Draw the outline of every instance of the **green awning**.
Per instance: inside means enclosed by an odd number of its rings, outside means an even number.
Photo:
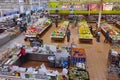
[[[120,3],[120,0],[103,0],[103,2],[113,2]]]
[[[85,3],[90,3],[88,2],[93,3],[100,2],[102,0],[50,0],[50,2],[57,2],[55,1],[60,2],[71,2],[72,4],[72,2]]]
[[[73,2],[86,3],[92,3],[101,2],[101,0],[48,0],[51,2],[57,2],[55,1],[60,2]],[[103,2],[116,2],[116,3],[120,2],[120,0],[103,0]]]

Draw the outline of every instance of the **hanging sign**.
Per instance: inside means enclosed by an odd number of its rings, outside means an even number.
[[[24,0],[19,0],[19,2],[24,2]]]

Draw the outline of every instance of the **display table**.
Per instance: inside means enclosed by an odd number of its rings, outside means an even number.
[[[49,29],[52,24],[52,21],[50,20],[45,18],[45,20],[44,18],[42,22],[40,18],[40,20],[37,20],[39,21],[33,24],[34,25],[29,26],[27,31],[25,35],[27,37],[36,37],[36,35],[42,36],[43,35],[46,30],[47,32],[48,27]]]
[[[52,40],[57,41],[64,41],[65,37],[65,36],[60,37],[54,36],[56,37],[51,37]]]
[[[51,37],[51,40],[58,41],[64,41],[66,34],[66,30],[69,26],[69,21],[64,21],[60,23],[59,22],[57,30],[53,31],[50,37]]]
[[[90,43],[92,43],[93,39],[91,38],[81,38],[80,36],[79,41],[79,42]]]
[[[115,25],[116,25],[116,28],[117,26],[120,30],[120,21],[117,21]]]
[[[93,36],[90,31],[89,28],[89,27],[86,21],[79,21],[78,26],[79,24],[80,29],[79,27],[79,41],[81,42],[90,43],[94,42],[91,40],[93,40]]]
[[[117,42],[115,43],[120,44],[120,33],[116,31],[113,29],[112,28],[113,26],[105,22],[101,24],[101,30],[104,36],[105,36],[106,32],[109,31],[109,41],[112,43]]]

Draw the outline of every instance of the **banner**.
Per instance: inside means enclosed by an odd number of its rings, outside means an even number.
[[[89,4],[89,10],[92,11],[99,11],[100,9],[100,4],[99,4],[93,3],[95,4]]]
[[[113,6],[113,3],[103,3],[103,10],[112,10]]]

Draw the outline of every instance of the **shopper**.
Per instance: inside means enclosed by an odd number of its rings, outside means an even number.
[[[24,16],[22,19],[22,28],[23,32],[26,32],[27,30],[27,25],[26,18]]]
[[[97,35],[97,42],[100,42],[100,34],[101,34],[100,30],[98,30]]]
[[[17,19],[17,25],[20,29],[22,22],[21,24],[21,20],[19,19]]]
[[[67,38],[67,42],[71,41],[70,40],[71,33],[68,27],[66,31]]]
[[[23,23],[21,23],[20,29],[21,33],[24,32],[26,32],[27,28],[25,27]]]
[[[92,26],[91,24],[89,28],[91,33],[93,34]]]
[[[105,39],[104,42],[107,43],[108,43],[109,37],[109,31],[107,31],[105,35]]]
[[[56,29],[58,26],[58,18],[56,16],[55,21]]]

